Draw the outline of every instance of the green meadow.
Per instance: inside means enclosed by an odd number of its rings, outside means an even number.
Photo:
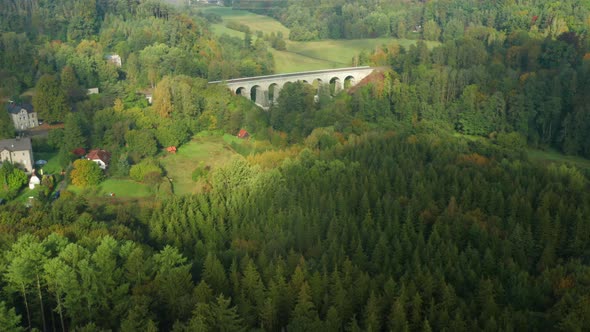
[[[159,161],[166,171],[166,175],[170,180],[172,184],[173,190],[176,195],[191,194],[198,193],[201,187],[199,183],[192,180],[192,173],[196,168],[208,166],[211,170],[224,165],[232,158],[238,155],[224,139],[223,137],[218,135],[210,136],[202,136],[198,135],[189,142],[179,147],[177,153],[163,156]]]
[[[282,31],[286,42],[286,51],[271,50],[275,60],[275,73],[284,73],[313,70],[348,67],[352,65],[352,59],[362,51],[371,51],[379,46],[395,43],[405,47],[415,44],[415,40],[387,38],[344,40],[327,40],[304,42],[288,41],[289,29],[273,18],[240,10],[233,10],[227,7],[208,7],[203,9],[205,12],[219,14],[224,22],[212,25],[213,32],[218,35],[227,34],[234,37],[244,38],[244,33],[226,27],[227,23],[233,21],[248,26],[255,36],[256,31],[261,31],[265,34]],[[436,42],[426,42],[429,47],[436,46]]]

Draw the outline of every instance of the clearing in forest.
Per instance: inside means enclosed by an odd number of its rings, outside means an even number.
[[[192,177],[193,172],[198,168],[202,168],[206,167],[212,170],[223,165],[233,158],[238,155],[224,139],[222,136],[202,136],[198,135],[189,142],[179,147],[175,154],[169,154],[159,160],[164,168],[167,176],[171,181],[175,195],[193,194],[199,192],[202,184],[195,182]]]

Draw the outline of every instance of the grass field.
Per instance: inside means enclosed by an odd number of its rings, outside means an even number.
[[[261,31],[269,34],[272,32],[282,32],[286,39],[287,38],[290,30],[279,22],[271,17],[255,14],[247,11],[239,10],[234,10],[228,7],[206,7],[203,11],[207,13],[213,13],[221,16],[224,21],[223,25],[230,21],[235,21],[248,26],[252,32]]]
[[[285,73],[312,70],[347,67],[351,66],[353,57],[359,54],[362,50],[371,51],[378,46],[390,44],[395,42],[404,47],[415,44],[415,40],[389,38],[361,39],[353,40],[326,40],[306,42],[288,41],[289,29],[277,21],[269,17],[248,12],[224,7],[207,7],[204,11],[220,15],[225,22],[212,25],[214,33],[218,35],[226,34],[243,39],[244,33],[230,29],[225,26],[227,22],[234,21],[248,26],[252,32],[261,31],[266,34],[281,31],[285,38],[287,51],[272,50],[275,61],[275,73]],[[433,47],[439,43],[433,42],[427,42],[428,47]]]
[[[160,159],[160,162],[165,169],[167,177],[172,179],[173,189],[176,195],[190,194],[199,192],[199,186],[192,179],[192,173],[198,167],[209,166],[212,170],[223,165],[237,155],[221,135],[215,136],[197,136],[190,142],[180,147],[176,154],[170,154]]]
[[[580,169],[590,169],[590,160],[580,157],[576,156],[564,155],[558,151],[552,150],[541,150],[529,148],[527,150],[527,154],[530,160],[535,162],[540,163],[547,165],[553,163],[566,163],[574,166]]]

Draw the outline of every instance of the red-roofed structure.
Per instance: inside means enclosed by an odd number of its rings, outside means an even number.
[[[171,153],[175,153],[177,152],[177,148],[174,146],[169,146],[171,147],[167,147],[166,150]]]
[[[86,156],[87,159],[93,161],[98,164],[100,168],[104,170],[107,168],[111,158],[111,154],[108,152],[104,150],[100,149],[92,149],[94,150],[90,150]]]
[[[249,133],[244,129],[241,129],[238,134],[237,137],[243,139],[247,138],[249,137]]]

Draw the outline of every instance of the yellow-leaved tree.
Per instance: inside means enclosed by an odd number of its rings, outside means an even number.
[[[79,159],[73,162],[73,169],[70,174],[71,181],[75,186],[85,187],[99,184],[103,177],[103,173],[99,166],[94,162],[89,160],[83,159]]]

